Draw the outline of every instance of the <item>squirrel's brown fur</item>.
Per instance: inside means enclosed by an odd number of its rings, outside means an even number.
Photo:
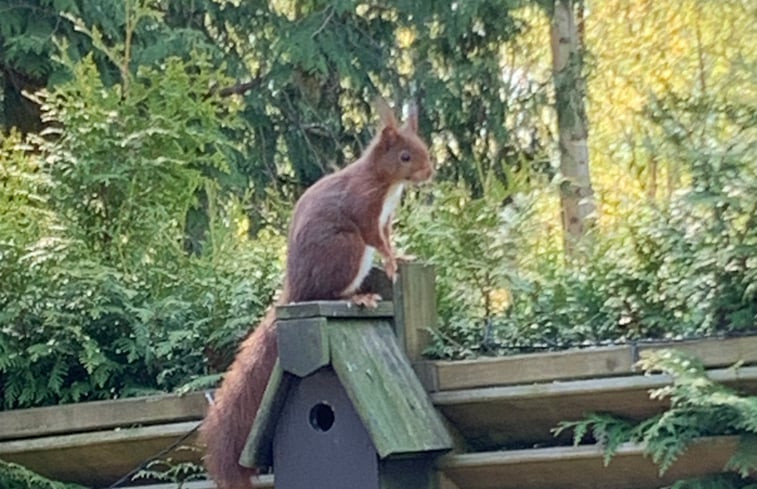
[[[399,126],[387,104],[379,102],[382,127],[370,145],[357,161],[317,182],[304,193],[297,203],[290,227],[284,291],[280,303],[349,298],[361,305],[373,307],[380,298],[374,294],[356,294],[369,269],[375,249],[382,255],[386,272],[392,279],[396,271],[396,257],[390,239],[392,214],[405,184],[427,181],[433,174],[426,146],[417,135],[417,113],[413,110],[404,126]],[[243,343],[219,390],[202,426],[202,433],[206,446],[205,465],[220,489],[250,489],[250,476],[255,472],[239,465],[238,460],[250,430],[277,355],[273,309]]]

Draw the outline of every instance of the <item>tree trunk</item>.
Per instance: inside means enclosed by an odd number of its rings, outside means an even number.
[[[593,223],[595,211],[594,195],[590,179],[588,145],[588,125],[584,101],[586,89],[582,71],[582,48],[575,19],[573,0],[555,0],[551,25],[551,41],[559,138],[560,168],[563,180],[560,186],[562,220],[563,222],[566,254],[572,255],[576,248],[576,244],[586,233]]]

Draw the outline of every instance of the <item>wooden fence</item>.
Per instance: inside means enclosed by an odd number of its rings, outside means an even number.
[[[664,411],[666,404],[649,398],[649,390],[671,383],[666,375],[643,375],[633,367],[641,351],[673,347],[699,356],[707,367],[709,377],[751,394],[757,394],[757,336],[593,348],[462,361],[429,361],[419,358],[427,325],[433,323],[433,273],[422,267],[404,266],[404,277],[393,293],[401,340],[435,406],[445,416],[459,448],[438,460],[441,489],[567,488],[649,489],[668,484],[675,480],[720,472],[738,444],[735,437],[716,437],[700,440],[661,478],[655,465],[644,456],[641,445],[624,445],[607,468],[603,463],[604,452],[600,446],[571,446],[568,438],[555,439],[550,432],[560,421],[581,419],[587,412],[598,411],[639,419]],[[184,446],[196,442],[195,429],[208,407],[204,392],[184,395],[167,395],[0,412],[0,459],[18,463],[51,478],[77,482],[94,487],[105,487],[182,437]],[[201,450],[176,450],[164,456],[177,461],[200,461]],[[213,483],[200,481],[183,486],[187,489],[211,489]],[[261,487],[273,487],[273,476],[261,476]],[[155,484],[150,489],[168,489],[176,485]],[[417,304],[415,297],[423,297],[424,305]]]

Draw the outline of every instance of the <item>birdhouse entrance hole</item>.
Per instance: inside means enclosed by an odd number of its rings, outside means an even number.
[[[328,404],[324,402],[319,402],[311,408],[309,416],[311,426],[317,431],[326,432],[330,430],[333,425],[335,420],[335,416],[333,408]]]

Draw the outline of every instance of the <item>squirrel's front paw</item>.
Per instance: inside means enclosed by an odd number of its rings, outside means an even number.
[[[416,260],[418,258],[414,255],[406,254],[397,254],[396,257],[397,262],[404,263],[408,263]]]
[[[353,303],[359,306],[365,307],[371,309],[375,309],[378,305],[378,301],[382,300],[380,294],[369,293],[362,294],[355,294],[350,298]]]

